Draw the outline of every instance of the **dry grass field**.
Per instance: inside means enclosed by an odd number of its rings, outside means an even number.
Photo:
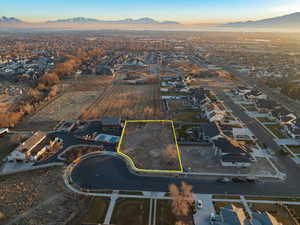
[[[30,127],[33,130],[41,130],[48,131],[52,129],[59,121],[63,120],[67,120],[78,119],[82,112],[84,110],[97,99],[97,98],[101,93],[101,91],[78,91],[74,92],[70,92],[66,93],[59,97],[49,104],[44,107],[39,111],[22,123],[21,129],[22,127],[26,128]]]
[[[180,164],[178,156],[178,152],[176,146],[172,128],[172,124],[169,122],[128,122],[126,126],[120,149],[119,151],[125,154],[131,158],[135,164],[138,169],[155,170],[180,170]]]
[[[163,105],[160,99],[160,92],[157,84],[137,85],[129,85],[115,84],[106,89],[106,90],[102,96],[97,100],[89,110],[84,113],[83,116],[84,119],[92,118],[113,117],[119,117],[123,119],[141,119],[139,120],[148,119],[164,119],[167,117],[163,111]]]

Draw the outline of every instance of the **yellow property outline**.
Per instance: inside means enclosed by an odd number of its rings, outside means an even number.
[[[126,120],[122,132],[119,143],[117,149],[117,153],[123,156],[129,160],[133,166],[135,170],[139,171],[154,172],[183,172],[182,162],[181,157],[181,153],[177,142],[176,133],[173,121],[171,120]],[[133,122],[131,123],[144,122],[144,123],[151,122],[166,122],[171,123],[172,127],[173,133],[174,138],[177,151],[180,168],[180,170],[159,170],[141,169],[136,167],[134,162],[129,156],[124,153],[123,154],[120,150],[125,132],[125,131],[127,124]]]

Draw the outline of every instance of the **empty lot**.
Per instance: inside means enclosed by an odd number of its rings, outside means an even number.
[[[179,159],[172,128],[172,124],[169,122],[128,122],[126,125],[124,134],[121,145],[119,151],[125,154],[131,158],[134,162],[136,167],[140,169],[153,170],[180,170],[180,164]]]

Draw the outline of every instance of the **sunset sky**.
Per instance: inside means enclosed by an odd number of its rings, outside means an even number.
[[[252,20],[265,18],[287,14],[300,11],[300,0],[146,0],[148,1],[140,0],[66,0],[43,0],[1,0],[0,7],[0,16],[10,16],[17,17],[24,20],[32,22],[40,22],[53,19],[75,17],[79,16],[107,20],[130,18],[150,17],[159,20],[174,20],[183,23],[218,23],[242,20]]]

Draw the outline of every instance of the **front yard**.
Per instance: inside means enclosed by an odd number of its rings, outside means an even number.
[[[207,122],[207,119],[204,119],[200,118],[200,112],[198,111],[183,111],[175,113],[174,113],[172,117],[173,121],[177,121],[190,122]]]
[[[270,131],[278,138],[286,138],[286,136],[282,133],[281,128],[279,125],[265,125],[269,130]]]

